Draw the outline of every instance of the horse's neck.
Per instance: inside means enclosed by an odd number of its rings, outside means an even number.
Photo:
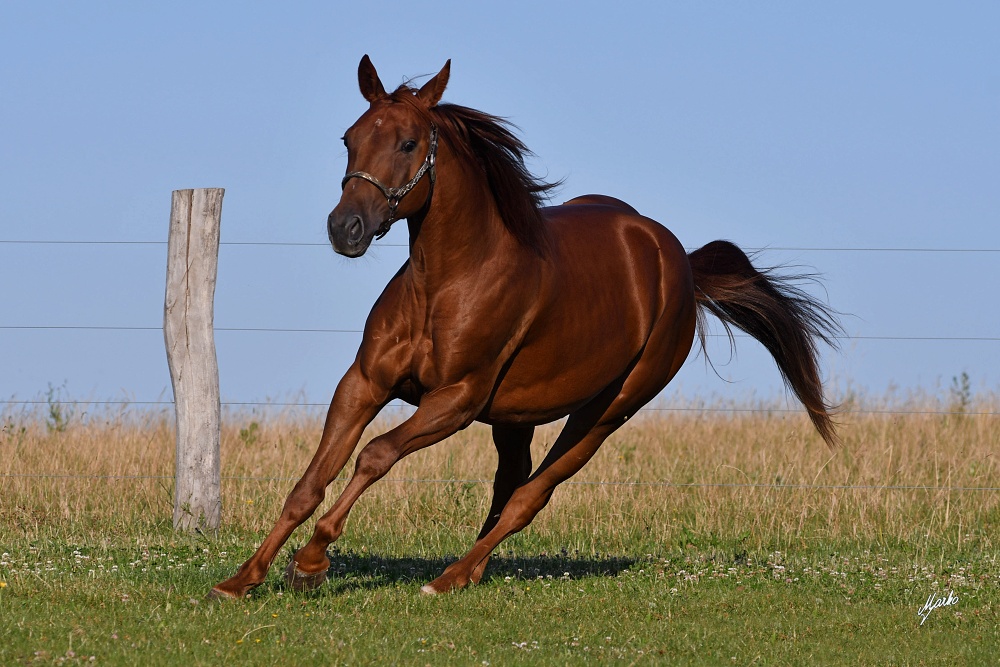
[[[466,275],[478,273],[484,266],[497,260],[498,255],[506,251],[514,240],[504,227],[497,207],[485,179],[480,182],[472,179],[451,178],[448,174],[438,174],[432,203],[423,216],[408,220],[410,235],[410,263],[415,276],[431,290]]]

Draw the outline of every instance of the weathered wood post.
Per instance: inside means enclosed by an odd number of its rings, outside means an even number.
[[[175,403],[176,421],[176,473],[173,522],[175,530],[218,529],[221,515],[220,430],[221,411],[218,368],[214,339],[214,296],[216,284],[221,212],[224,188],[176,190],[172,194],[164,316],[164,336]]]

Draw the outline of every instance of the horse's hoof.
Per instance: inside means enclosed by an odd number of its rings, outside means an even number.
[[[327,579],[327,570],[324,569],[314,573],[310,573],[304,572],[297,567],[297,563],[293,560],[291,560],[285,570],[285,580],[288,586],[293,590],[300,592],[310,591],[315,589],[322,585]]]
[[[236,595],[221,590],[217,588],[213,587],[206,596],[207,601],[218,602],[220,603],[226,601],[240,599]]]
[[[422,594],[433,595],[448,593],[456,591],[466,587],[468,584],[467,580],[464,584],[459,580],[455,580],[446,578],[446,574],[423,586],[420,590]]]

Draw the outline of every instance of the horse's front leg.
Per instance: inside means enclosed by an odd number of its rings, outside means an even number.
[[[326,487],[341,471],[356,447],[365,428],[389,399],[388,393],[375,387],[355,363],[341,381],[332,400],[318,449],[304,474],[287,498],[278,521],[251,558],[240,567],[236,575],[211,588],[209,598],[240,598],[263,582],[274,559],[292,532],[314,512],[324,498]]]
[[[370,441],[359,453],[352,478],[328,512],[318,520],[311,540],[294,555],[286,570],[286,580],[293,589],[306,590],[314,588],[325,581],[329,563],[326,553],[327,547],[342,534],[347,517],[354,504],[365,490],[388,472],[394,464],[407,455],[438,442],[471,424],[486,399],[466,384],[457,384],[441,388],[424,395],[415,413],[400,425]]]

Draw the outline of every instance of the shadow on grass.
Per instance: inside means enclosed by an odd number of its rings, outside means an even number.
[[[390,557],[350,551],[331,550],[328,554],[331,562],[327,582],[312,594],[338,594],[356,590],[371,590],[403,584],[421,585],[435,579],[450,564],[458,559],[454,556],[435,558],[411,557]],[[557,579],[567,575],[573,579],[600,576],[615,576],[638,562],[633,558],[596,554],[589,557],[564,551],[553,555],[544,553],[533,556],[517,556],[509,554],[493,554],[482,579],[483,584],[508,577],[530,581],[539,577]],[[275,585],[276,589],[285,589],[284,582]]]

